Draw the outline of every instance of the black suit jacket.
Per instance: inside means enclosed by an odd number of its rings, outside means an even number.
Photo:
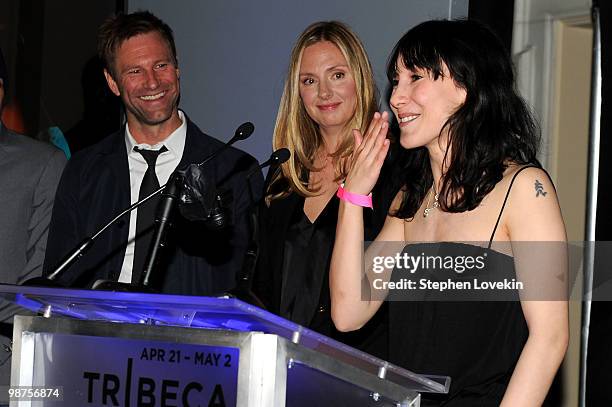
[[[169,243],[158,276],[154,276],[154,286],[166,293],[197,295],[209,295],[218,293],[234,287],[236,273],[242,265],[249,233],[248,222],[248,212],[251,201],[246,180],[246,173],[258,164],[253,157],[237,149],[230,148],[206,165],[206,174],[210,176],[218,188],[232,191],[232,226],[221,232],[210,232],[200,223],[187,221],[175,212],[174,225],[168,236]],[[47,274],[86,236],[90,236],[122,210],[130,206],[130,192],[127,153],[124,138],[124,128],[93,146],[74,155],[67,165],[59,185],[51,222],[44,269]],[[127,243],[129,224],[128,215],[104,232],[85,255],[68,269],[58,280],[64,284],[80,287],[88,287],[98,279],[108,279],[116,281],[119,277]],[[184,151],[179,167],[199,162],[223,146],[221,142],[201,132],[196,125],[187,119],[187,133]],[[263,179],[260,170],[250,177],[251,187],[256,200],[261,194]]]

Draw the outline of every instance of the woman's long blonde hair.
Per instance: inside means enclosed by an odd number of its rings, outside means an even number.
[[[372,69],[363,45],[354,32],[346,25],[337,21],[313,23],[300,35],[292,51],[283,93],[280,103],[273,136],[273,149],[288,148],[291,153],[290,159],[273,175],[266,194],[267,203],[274,199],[281,198],[293,192],[306,197],[315,196],[319,190],[308,188],[308,180],[303,177],[309,171],[318,170],[314,166],[314,158],[323,141],[317,125],[309,116],[300,97],[299,86],[299,73],[303,52],[306,47],[322,41],[328,41],[336,45],[345,58],[355,82],[357,101],[353,118],[347,125],[345,131],[346,135],[333,155],[336,178],[340,180],[346,176],[345,160],[352,153],[354,141],[350,129],[359,129],[364,133],[378,106],[376,102],[377,94]]]

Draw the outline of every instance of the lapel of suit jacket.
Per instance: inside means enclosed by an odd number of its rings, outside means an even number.
[[[114,201],[110,206],[114,212],[109,214],[111,216],[103,221],[106,222],[123,210],[130,206],[131,202],[130,177],[127,153],[127,148],[125,142],[125,127],[112,135],[105,149],[100,151],[101,165],[109,169],[111,175],[114,179],[115,187],[114,192],[109,191],[108,199]],[[112,257],[112,264],[109,264],[108,270],[114,271],[117,275],[107,275],[102,278],[118,279],[123,262],[129,231],[129,216],[125,215],[122,220],[124,227],[113,227],[105,233],[109,234],[107,238],[111,247],[118,242],[123,242],[121,252]]]
[[[124,127],[112,136],[112,142],[108,144],[108,148],[101,152],[102,158],[115,178],[118,193],[117,196],[118,201],[122,206],[126,207],[130,205],[130,199],[131,195],[130,186],[130,178],[126,144],[125,143],[125,127]]]
[[[201,131],[187,116],[184,112],[187,123],[187,128],[185,145],[182,157],[178,166],[179,170],[190,164],[198,163],[205,159],[208,155],[213,153],[215,149],[213,147],[210,143],[206,143],[204,139],[204,135]]]

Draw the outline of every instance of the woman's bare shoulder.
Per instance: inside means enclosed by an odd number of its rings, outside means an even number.
[[[555,188],[547,172],[539,167],[529,167],[513,165],[508,167],[504,176],[504,182],[507,186],[509,192],[505,209],[506,225],[512,240],[565,240],[565,230]]]

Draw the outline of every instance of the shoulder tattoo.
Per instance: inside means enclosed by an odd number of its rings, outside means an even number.
[[[536,178],[534,185],[536,193],[536,198],[541,196],[545,196],[544,197],[548,194],[546,193],[548,192],[544,191],[544,187],[542,183],[538,180]]]

